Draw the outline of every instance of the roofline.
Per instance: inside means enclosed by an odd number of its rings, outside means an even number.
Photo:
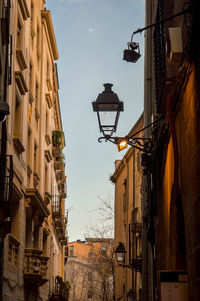
[[[44,9],[43,11],[42,9],[41,15],[42,13],[42,18],[44,18],[46,22],[47,27],[50,40],[53,54],[54,60],[58,60],[59,57],[57,45],[56,41],[55,34],[54,30],[53,25],[51,14],[49,10]]]

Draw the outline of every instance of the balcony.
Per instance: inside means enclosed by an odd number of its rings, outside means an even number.
[[[63,153],[62,155],[62,148],[61,150],[60,146],[54,146],[52,150],[52,155],[55,157],[62,157]]]
[[[65,239],[65,233],[61,233],[57,234],[57,235],[60,241],[64,241]]]
[[[59,195],[52,195],[52,214],[54,219],[57,218],[61,218],[62,213],[61,208],[61,200]]]
[[[24,276],[25,286],[30,286],[34,284],[38,286],[40,286],[44,284],[44,283],[48,281],[47,276],[47,271],[48,267],[47,263],[49,258],[44,256],[42,256],[42,251],[37,249],[26,248],[25,250],[24,261]]]
[[[38,188],[30,188],[26,190],[26,211],[30,211],[31,214],[33,211],[35,216],[36,214],[39,218],[40,222],[43,222],[44,218],[49,217],[47,216],[51,213],[50,212],[45,201],[42,197],[37,189]]]
[[[56,179],[57,181],[61,181],[64,180],[64,173],[62,171],[58,171],[56,174]]]
[[[55,161],[54,164],[54,168],[56,171],[61,170],[62,170],[63,165],[64,163],[60,161]]]
[[[66,198],[66,183],[59,183],[58,188],[60,195],[60,197],[63,198],[61,199]]]
[[[52,143],[54,147],[58,147],[62,149],[64,146],[64,135],[63,131],[59,130],[56,130],[52,131]]]

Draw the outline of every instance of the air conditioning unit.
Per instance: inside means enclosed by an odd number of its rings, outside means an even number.
[[[169,62],[173,65],[179,65],[183,50],[182,33],[182,28],[180,27],[171,27],[173,28],[168,28],[169,32],[169,40],[170,44],[169,47],[168,56]]]

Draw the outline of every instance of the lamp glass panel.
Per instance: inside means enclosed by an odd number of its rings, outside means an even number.
[[[121,252],[119,252],[115,255],[117,256],[117,260],[119,263],[123,263],[124,262],[124,258],[125,254]]]
[[[117,112],[113,111],[115,112],[101,112],[100,110],[99,115],[100,119],[100,123],[103,129],[103,130],[108,131],[112,131],[113,127],[115,127],[115,124]]]

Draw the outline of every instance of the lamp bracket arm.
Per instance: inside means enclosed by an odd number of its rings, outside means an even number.
[[[129,136],[129,140],[131,138],[133,138],[138,134],[146,129],[151,126],[158,123],[158,122],[164,118],[163,114],[162,116],[157,119],[146,126],[140,130],[134,133],[133,135]],[[145,139],[147,139],[146,137]]]
[[[172,19],[187,13],[192,13],[193,11],[193,9],[191,5],[189,5],[187,9],[183,10],[183,11],[173,15],[167,18],[160,21],[154,23],[142,28],[140,28],[133,32],[132,36],[131,37],[131,43],[133,39],[133,37],[134,35],[140,33],[141,33],[146,30],[155,26],[166,22]]]

